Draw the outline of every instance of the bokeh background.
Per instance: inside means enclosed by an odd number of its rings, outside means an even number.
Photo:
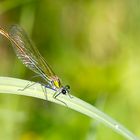
[[[19,24],[25,29],[32,39],[40,52],[63,82],[63,84],[69,84],[71,87],[71,93],[80,98],[90,103],[106,113],[121,123],[134,133],[135,135],[140,136],[140,0],[110,0],[106,1],[102,0],[66,0],[53,0],[55,1],[47,0],[0,0],[0,26],[6,29],[12,24]],[[0,94],[0,139],[5,140],[78,140],[102,140],[106,139],[111,140],[124,140],[124,138],[105,126],[79,113],[64,107],[58,105],[34,98],[21,96]],[[0,36],[0,75],[30,80],[31,77],[35,75],[32,71],[28,70],[17,58],[8,40]]]

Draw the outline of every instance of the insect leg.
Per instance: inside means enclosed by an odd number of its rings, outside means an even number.
[[[30,85],[30,83],[25,86],[24,88],[20,89],[17,90],[22,91],[23,91],[28,88],[36,84],[36,82],[31,83]]]
[[[72,99],[73,97],[71,94],[67,93],[67,95],[70,96],[68,97]]]
[[[68,107],[68,105],[64,102],[60,100],[57,98],[61,93],[60,91],[56,91],[53,96],[53,98],[62,103],[66,106]]]
[[[44,93],[44,95],[46,99],[47,100],[48,100],[47,93],[46,86],[41,85],[41,87]]]

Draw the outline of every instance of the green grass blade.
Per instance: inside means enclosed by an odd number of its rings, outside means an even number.
[[[138,138],[132,133],[119,123],[110,117],[99,110],[93,106],[87,103],[76,97],[71,98],[68,96],[67,96],[60,94],[60,96],[58,96],[58,99],[66,103],[68,107],[79,112],[88,116],[91,118],[96,120],[104,124],[108,127],[109,127],[118,133],[123,136],[127,139],[132,140],[138,140]],[[24,80],[14,78],[4,77],[0,77],[0,93],[5,93],[21,95],[30,96],[46,100],[46,97],[44,92],[43,91],[41,86],[37,83],[34,85],[22,91],[18,89],[22,89],[28,84],[32,82]],[[53,98],[54,90],[52,90],[48,88],[46,88],[47,94],[47,100],[53,102],[66,106],[62,102],[58,101]]]

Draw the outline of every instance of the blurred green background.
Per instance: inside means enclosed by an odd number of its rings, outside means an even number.
[[[71,87],[71,93],[80,98],[92,104],[112,117],[121,123],[134,133],[135,135],[140,136],[140,38],[140,0],[110,0],[106,1],[102,0],[76,0],[53,0],[55,1],[47,0],[0,0],[0,26],[7,29],[12,24],[19,24],[25,29],[32,39],[40,52],[63,82],[64,85],[68,83]],[[65,140],[102,140],[106,139],[111,140],[124,140],[124,138],[103,125],[81,114],[67,108],[58,105],[34,98],[21,96],[0,94],[0,139],[5,140]],[[32,71],[28,70],[17,58],[8,40],[0,36],[0,75],[30,80],[31,77],[35,75]]]

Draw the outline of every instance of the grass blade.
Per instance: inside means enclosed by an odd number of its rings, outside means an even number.
[[[138,138],[132,133],[127,129],[119,123],[110,117],[93,106],[76,97],[71,98],[62,94],[57,98],[60,100],[66,103],[68,107],[81,113],[104,124],[108,127],[109,127],[118,133],[123,136],[127,139],[132,140],[138,140]],[[0,93],[5,93],[21,95],[30,96],[46,100],[46,97],[43,91],[41,86],[37,83],[30,87],[22,91],[18,90],[20,89],[23,89],[26,85],[30,83],[30,81],[13,78],[5,77],[0,77]],[[54,90],[47,88],[46,87],[47,95],[47,100],[53,102],[63,105],[64,105],[63,103],[58,101],[53,98]]]

